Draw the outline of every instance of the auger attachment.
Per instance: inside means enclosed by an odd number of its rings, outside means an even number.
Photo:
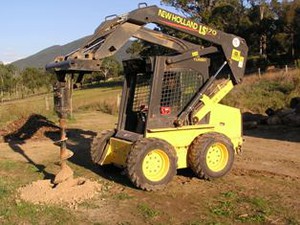
[[[60,164],[61,168],[59,172],[57,173],[53,182],[54,184],[58,184],[63,182],[73,177],[73,172],[71,168],[67,165],[67,159],[71,158],[73,156],[73,152],[67,149],[67,141],[66,126],[66,122],[67,116],[70,111],[70,85],[68,85],[68,82],[58,82],[55,87],[54,90],[54,100],[56,113],[57,113],[59,117],[60,135],[60,139],[57,143],[61,144],[60,145]]]

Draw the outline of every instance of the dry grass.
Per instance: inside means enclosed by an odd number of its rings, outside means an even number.
[[[52,109],[53,109],[53,99],[52,94],[49,94],[45,95],[37,96],[15,101],[3,103],[0,104],[0,127],[11,121],[18,119],[22,117],[26,117],[33,113],[40,114],[50,118],[51,117],[55,116],[55,115]],[[46,109],[46,102],[45,98],[47,97],[48,98],[49,108],[49,110]]]
[[[118,96],[121,92],[121,88],[94,88],[74,91],[73,96],[73,110],[75,113],[79,111],[93,111],[97,110],[114,115],[117,113],[117,100]],[[46,95],[33,97],[16,101],[4,103],[0,104],[0,128],[9,122],[18,119],[22,117],[26,117],[33,113],[40,114],[52,120],[56,120],[57,117],[53,110],[53,94],[48,94],[49,111],[46,108],[46,103],[45,99]]]
[[[258,75],[250,75],[244,78],[243,83],[235,87],[235,88],[223,101],[223,103],[232,106],[239,108],[243,111],[251,111],[255,113],[264,113],[267,108],[272,108],[276,109],[286,107],[288,107],[291,99],[294,97],[300,97],[300,69],[296,69],[290,71],[287,73],[280,71],[281,72],[266,73],[259,77]]]
[[[121,89],[119,88],[98,88],[96,89],[88,89],[74,93],[74,99],[73,108],[74,112],[81,111],[95,111],[95,110],[104,112],[112,115],[116,115],[118,111],[118,109],[117,102],[119,97],[120,99]]]
[[[223,100],[223,103],[232,106],[239,108],[243,111],[251,111],[255,113],[264,113],[266,109],[270,107],[275,109],[289,106],[290,100],[294,97],[300,96],[300,69],[296,69],[288,72],[289,73],[282,72],[268,73],[264,74],[260,77],[256,74],[245,77],[243,83],[235,87],[233,91]],[[101,87],[74,91],[73,97],[73,112],[92,111],[101,111],[112,115],[116,115],[118,110],[117,103],[118,96],[121,94],[121,87]],[[33,113],[40,114],[52,119],[56,119],[56,115],[53,111],[53,98],[52,94],[47,94],[50,110],[46,110],[46,103],[45,99],[46,95],[31,97],[26,99],[10,102],[0,104],[0,127],[10,121],[18,119],[23,116],[25,117]]]

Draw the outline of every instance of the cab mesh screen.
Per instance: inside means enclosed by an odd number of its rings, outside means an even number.
[[[166,71],[164,74],[162,86],[162,91],[160,105],[163,107],[171,107],[173,112],[178,112],[184,109],[184,108],[189,102],[203,84],[203,77],[199,73],[192,71],[182,71],[178,72],[170,71]]]
[[[148,105],[150,92],[150,83],[151,81],[150,76],[145,76],[147,75],[140,73],[142,74],[137,74],[137,76],[134,94],[134,99],[133,104],[132,111],[140,111],[140,107],[143,105]]]

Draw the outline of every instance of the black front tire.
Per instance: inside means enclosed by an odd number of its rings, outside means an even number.
[[[108,143],[111,137],[115,134],[115,130],[104,130],[95,137],[91,145],[90,152],[91,159],[93,163],[97,164],[101,164],[104,159],[104,157],[106,154],[105,149],[106,151],[106,146]]]
[[[195,138],[189,148],[188,155],[188,162],[189,166],[198,177],[204,179],[208,180],[221,177],[228,173],[231,169],[233,165],[235,153],[234,148],[229,138],[222,134],[216,133],[206,133]]]
[[[173,147],[167,142],[163,140],[155,138],[142,138],[135,143],[132,148],[128,154],[126,162],[127,174],[132,183],[137,187],[144,190],[150,191],[154,191],[162,189],[171,181],[176,174],[177,168],[177,158],[176,153]]]

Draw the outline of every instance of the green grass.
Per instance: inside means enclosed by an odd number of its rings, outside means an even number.
[[[15,161],[9,160],[1,160],[0,163],[0,170],[2,171],[6,171],[8,172],[16,169],[17,168],[22,167],[19,165],[21,164]]]
[[[265,199],[262,197],[253,196],[255,197],[246,197],[238,199],[238,201],[247,205],[248,207],[247,213],[236,216],[235,218],[237,221],[246,222],[252,222],[261,223],[266,222],[266,219],[273,214],[275,214],[275,210],[268,206],[273,204],[271,203],[270,203]]]
[[[30,164],[22,162],[17,162],[5,159],[0,159],[0,224],[74,224],[81,221],[79,216],[75,215],[69,210],[58,206],[44,205],[36,205],[23,201],[18,198],[18,194],[17,189],[22,186],[27,184],[35,180],[42,178],[42,174],[36,172],[36,168]]]
[[[266,204],[265,206],[265,200],[261,198],[255,197],[253,199],[231,191],[230,191],[221,194],[221,195],[216,197],[214,201],[210,205],[210,211],[217,221],[223,221],[248,222],[254,222],[256,223],[265,222],[265,217],[266,215],[261,212],[265,211]]]
[[[6,197],[10,195],[11,191],[11,188],[9,187],[9,183],[7,183],[7,181],[1,177],[0,180],[0,200],[2,200],[6,198]]]
[[[216,215],[219,216],[223,216],[227,217],[232,215],[233,213],[233,205],[231,201],[219,201],[218,203],[211,208],[211,212]]]
[[[137,208],[140,213],[144,218],[145,219],[151,219],[159,215],[160,215],[160,211],[157,210],[152,208],[148,205],[145,203],[140,203],[142,204],[138,204]]]
[[[6,220],[7,224],[18,224],[22,223],[35,224],[71,224],[76,221],[76,217],[68,212],[68,210],[62,208],[51,206],[46,206],[36,205],[22,201],[12,204],[3,210],[0,211],[0,216]]]
[[[276,199],[267,199],[263,196],[259,196],[259,194],[252,196],[246,195],[245,193],[241,192],[228,191],[214,197],[214,199],[210,201],[209,205],[210,215],[207,216],[210,221],[214,221],[213,224],[253,224],[257,224],[268,223],[274,219],[278,218],[282,219],[283,209],[278,208],[278,203],[276,203]],[[292,217],[284,217],[286,224],[297,224],[297,219]]]

